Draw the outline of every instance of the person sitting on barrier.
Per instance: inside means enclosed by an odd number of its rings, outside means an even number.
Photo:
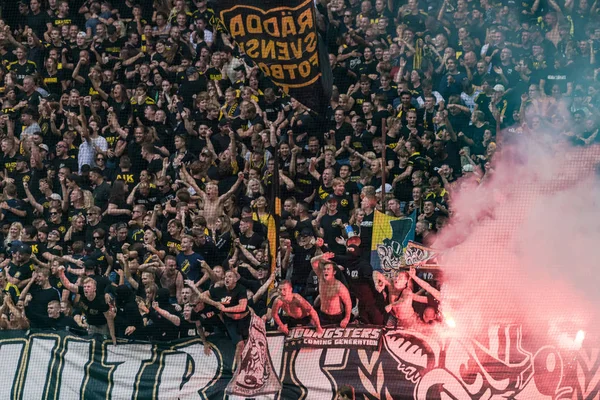
[[[335,278],[335,272],[336,268],[335,263],[330,261],[335,255],[330,252],[311,258],[311,264],[313,269],[319,280],[319,296],[315,301],[315,307],[318,307],[318,314],[322,325],[338,325],[344,329],[350,321],[352,306],[350,294],[345,285]]]
[[[410,328],[418,321],[418,317],[413,307],[413,301],[424,303],[428,303],[427,296],[418,295],[413,292],[413,281],[415,282],[440,302],[441,297],[440,292],[429,284],[417,276],[414,268],[410,268],[408,272],[405,271],[396,273],[392,281],[388,280],[381,272],[373,271],[373,277],[376,289],[380,292],[383,291],[388,303],[385,309],[389,316],[387,321],[387,325],[405,328]]]
[[[293,292],[293,286],[289,280],[284,280],[279,286],[280,296],[274,300],[272,311],[272,316],[277,325],[279,330],[287,336],[289,333],[289,329],[297,326],[304,326],[312,323],[316,328],[317,333],[323,332],[317,312],[315,310],[308,301],[298,294]],[[284,310],[285,316],[279,317],[279,310]]]

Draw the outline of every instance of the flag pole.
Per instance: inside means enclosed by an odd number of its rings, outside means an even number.
[[[275,272],[277,267],[277,250],[279,247],[280,227],[281,205],[279,166],[279,142],[275,147],[273,156],[274,164],[274,168],[271,185],[272,185],[270,204],[271,204],[271,210],[267,227],[268,233],[270,263],[270,268],[271,274]],[[271,285],[270,289],[274,288],[274,281]]]
[[[385,213],[385,206],[386,200],[385,202],[386,194],[385,188],[386,182],[386,153],[387,147],[386,142],[387,126],[387,122],[384,117],[382,120],[382,139],[384,147],[382,151],[381,162],[382,178],[381,187],[382,199],[381,197],[382,212]]]

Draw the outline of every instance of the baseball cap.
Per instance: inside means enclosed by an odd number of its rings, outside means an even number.
[[[52,193],[50,196],[50,200],[61,201],[62,201],[62,199],[60,195],[56,193]]]
[[[27,162],[28,160],[28,158],[22,155],[18,155],[16,158],[16,161],[19,162]]]
[[[300,232],[299,236],[303,237],[307,237],[315,235],[314,234],[312,230],[313,229],[307,228],[303,228]]]
[[[493,89],[494,91],[499,92],[503,92],[505,91],[505,87],[503,85],[499,84],[498,84],[493,87]]]
[[[387,183],[385,185],[385,193],[390,193],[392,190],[392,185]],[[381,193],[382,191],[382,187],[379,187],[376,191],[376,193]]]
[[[18,252],[18,253],[31,255],[32,251],[31,246],[23,243],[15,249],[14,252]]]
[[[90,269],[95,269],[97,265],[97,261],[92,259],[89,259],[84,262],[84,268],[89,270]]]
[[[45,144],[41,143],[43,144],[38,145],[39,148],[48,152],[49,151],[49,147]]]
[[[270,270],[270,266],[269,265],[265,263],[263,263],[259,264],[257,267],[256,266],[257,270],[263,269],[266,270]]]
[[[331,201],[335,201],[338,202],[337,196],[336,198],[333,194],[331,194],[327,196],[326,201],[327,202]]]
[[[194,67],[188,67],[186,70],[186,75],[188,76],[193,75],[193,74],[198,72],[198,70]]]

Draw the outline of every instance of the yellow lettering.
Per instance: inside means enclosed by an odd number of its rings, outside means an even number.
[[[316,50],[317,42],[316,34],[315,32],[311,32],[304,38],[304,42],[306,47],[306,51],[310,52],[314,52]]]
[[[305,78],[309,76],[311,71],[311,68],[309,63],[307,62],[309,61],[304,61],[300,63],[298,68],[299,70],[300,75]]]
[[[259,52],[257,51],[259,46],[259,41],[256,39],[252,39],[245,43],[246,44],[245,48],[245,52],[248,56],[252,58],[256,58],[259,57]]]
[[[262,49],[261,56],[264,59],[269,58],[274,59],[276,58],[275,47],[275,42],[273,41],[269,41],[261,40]]]
[[[297,33],[302,34],[307,30],[310,31],[313,27],[313,17],[312,13],[310,9],[306,9],[299,17],[298,20],[299,32]]]
[[[278,59],[279,60],[285,61],[290,60],[288,45],[286,42],[275,42],[276,46],[279,48]]]
[[[309,59],[310,64],[314,66],[319,66],[318,54],[316,53],[314,53]]]
[[[289,35],[293,35],[293,36],[297,35],[296,25],[295,25],[293,17],[289,16],[285,16],[287,17],[283,17],[281,22],[282,26],[282,37],[286,37]]]
[[[246,34],[244,27],[244,24],[241,15],[235,15],[230,21],[230,25],[229,30],[232,36],[234,37],[241,36],[245,36]]]
[[[290,47],[295,59],[299,59],[302,58],[302,48],[301,41],[299,38],[296,43],[294,42],[290,42]]]
[[[261,62],[262,63],[258,63],[258,67],[268,76],[270,76],[270,70],[266,64]]]
[[[279,25],[277,21],[277,17],[273,17],[264,21],[263,24],[265,32],[272,36],[276,37],[280,37]]]
[[[247,18],[246,22],[247,28],[247,33],[256,34],[262,34],[262,28],[261,24],[260,19],[257,15],[249,15]]]
[[[295,79],[296,77],[295,71],[297,67],[294,65],[284,65],[283,68],[290,73],[289,74],[289,75],[291,79]]]
[[[275,79],[284,79],[283,69],[281,65],[276,64],[271,67],[271,71],[272,75]]]

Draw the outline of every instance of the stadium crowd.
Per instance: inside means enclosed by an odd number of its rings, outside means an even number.
[[[226,333],[239,348],[248,333],[250,309],[284,333],[296,325],[326,326],[359,323],[406,327],[438,321],[439,286],[411,270],[388,275],[373,270],[369,262],[375,210],[397,217],[416,215],[415,241],[431,247],[452,214],[452,196],[465,185],[484,185],[493,174],[496,150],[522,136],[542,136],[552,130],[552,141],[586,145],[597,142],[600,99],[596,53],[600,41],[599,4],[581,0],[466,1],[318,0],[318,24],[329,54],[334,86],[329,111],[324,118],[281,92],[237,47],[206,0],[115,1],[22,0],[4,4],[0,26],[1,245],[0,284],[3,288],[0,329],[52,329],[130,339],[164,341],[217,332]],[[282,207],[280,240],[277,254],[270,254],[269,243],[276,151]],[[277,269],[271,274],[271,259],[277,259]]]

